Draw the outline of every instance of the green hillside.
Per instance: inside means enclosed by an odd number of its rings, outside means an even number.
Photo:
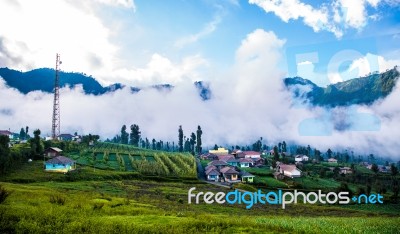
[[[69,156],[75,160],[78,165],[83,165],[105,170],[136,172],[140,174],[147,175],[174,177],[181,177],[192,178],[197,176],[195,157],[188,153],[173,153],[161,151],[144,149],[128,145],[109,143],[98,143],[94,146],[85,148],[78,152],[69,154]]]

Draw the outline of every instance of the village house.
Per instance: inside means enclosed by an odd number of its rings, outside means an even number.
[[[226,162],[227,164],[234,167],[238,167],[239,165],[239,160],[233,157],[231,158],[229,158]]]
[[[219,148],[216,150],[209,150],[210,155],[211,154],[220,155],[227,155],[229,153],[227,149],[223,148]]]
[[[205,154],[200,155],[200,159],[207,160],[215,160],[217,159],[217,155],[209,153],[205,153]]]
[[[263,158],[251,158],[252,162],[253,160],[252,165],[255,166],[261,166],[265,165],[265,159]]]
[[[8,136],[9,139],[13,139],[14,137],[14,133],[13,133],[8,130],[0,130],[0,135]]]
[[[340,172],[338,173],[343,174],[349,174],[353,173],[353,170],[349,167],[340,167],[339,170],[340,168]]]
[[[223,167],[228,165],[227,163],[219,160],[215,160],[208,163],[208,165],[210,165],[214,166],[218,169],[222,168]]]
[[[244,157],[245,158],[260,158],[261,156],[262,155],[258,152],[254,151],[243,151]]]
[[[277,172],[278,172],[282,175],[292,178],[299,177],[301,177],[301,171],[295,166],[297,165],[292,165],[280,163],[277,167]]]
[[[58,139],[61,141],[72,141],[74,137],[73,135],[66,133],[68,134],[64,133],[59,135],[58,134]]]
[[[379,172],[385,173],[389,173],[390,171],[390,167],[389,167],[382,165],[378,165],[378,168]]]
[[[47,149],[44,152],[45,157],[50,158],[55,158],[53,157],[61,156],[62,150],[56,147],[51,147]]]
[[[334,158],[329,158],[328,161],[330,163],[338,163],[338,160]]]
[[[241,158],[240,160],[239,158],[239,163],[240,167],[250,167],[252,165],[253,161],[252,159],[248,158]]]
[[[309,157],[305,155],[296,155],[295,158],[295,162],[305,162],[309,161]]]
[[[206,169],[205,173],[208,181],[218,181],[219,179],[220,174],[216,167],[214,166],[209,166],[208,169]]]
[[[242,170],[239,174],[241,178],[241,181],[247,183],[253,183],[254,181],[255,176],[250,173],[246,171],[244,171]]]
[[[226,182],[240,182],[239,177],[238,179],[239,172],[238,172],[234,169],[230,167],[225,167],[221,169],[220,168],[220,173],[221,173],[223,177]]]
[[[65,173],[69,171],[74,170],[76,169],[76,165],[75,161],[63,156],[57,156],[45,162],[45,171],[54,172],[60,172]]]
[[[242,153],[243,152],[239,149],[234,149],[236,150],[232,150],[231,154],[236,158],[238,158],[238,154]]]
[[[232,158],[234,158],[234,156],[230,154],[225,154],[227,155],[217,155],[217,159],[221,161],[228,162],[226,161]]]

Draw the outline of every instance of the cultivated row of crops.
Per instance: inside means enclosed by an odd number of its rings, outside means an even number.
[[[99,144],[81,151],[78,162],[85,162],[83,164],[102,169],[129,171],[134,171],[146,175],[164,176],[183,177],[196,177],[197,173],[196,168],[196,162],[194,157],[188,153],[177,153],[149,150],[126,145],[106,143],[99,143]]]

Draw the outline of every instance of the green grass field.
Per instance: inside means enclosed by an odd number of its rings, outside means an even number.
[[[278,205],[257,205],[247,210],[244,205],[196,204],[187,204],[187,192],[189,188],[196,187],[196,191],[228,192],[229,190],[195,180],[189,181],[179,180],[167,182],[157,182],[158,179],[136,178],[141,175],[134,172],[104,170],[80,165],[77,172],[62,174],[43,172],[41,161],[35,161],[25,165],[16,171],[0,178],[2,186],[12,193],[0,206],[0,233],[82,233],[211,233],[397,233],[400,227],[400,207],[392,205],[381,206],[363,205],[340,206],[336,205],[329,206],[300,204],[290,205],[284,210]],[[271,184],[273,178],[267,176],[266,182]]]

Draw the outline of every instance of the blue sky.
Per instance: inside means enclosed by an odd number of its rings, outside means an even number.
[[[8,51],[0,51],[2,59],[0,65],[13,67],[22,70],[27,70],[39,67],[51,67],[55,52],[60,52],[65,61],[62,69],[89,73],[105,84],[119,82],[134,85],[150,83],[177,83],[184,78],[174,79],[173,74],[189,77],[193,80],[210,78],[231,69],[235,61],[235,54],[245,38],[257,29],[272,32],[281,40],[285,42],[281,49],[282,56],[278,66],[286,76],[302,75],[321,85],[347,79],[354,75],[360,76],[377,69],[382,71],[398,63],[400,48],[400,0],[362,0],[346,1],[342,0],[316,1],[287,0],[283,1],[248,0],[200,0],[196,1],[180,0],[92,0],[88,1],[66,0],[40,0],[33,3],[27,0],[8,0],[1,3],[0,14],[0,31],[3,45]],[[294,51],[317,54],[318,62],[293,60]],[[332,57],[347,49],[351,56],[347,62],[346,53],[332,62]],[[17,65],[14,58],[23,51],[28,54],[19,59]],[[155,77],[166,73],[171,73],[169,78]],[[375,65],[366,65],[366,60]]]

